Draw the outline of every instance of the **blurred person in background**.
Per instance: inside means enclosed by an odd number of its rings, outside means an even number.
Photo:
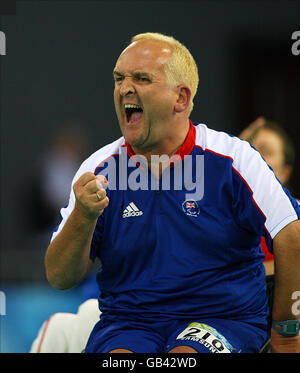
[[[59,223],[59,216],[58,212],[61,206],[68,204],[69,193],[73,177],[89,147],[89,140],[83,124],[70,120],[60,122],[57,129],[54,133],[44,154],[39,161],[37,169],[37,177],[31,194],[33,198],[31,208],[34,213],[34,246],[43,249],[51,234],[55,225]],[[90,274],[77,288],[86,300],[79,307],[77,313],[57,312],[51,315],[41,326],[30,348],[30,353],[80,353],[84,348],[90,333],[100,314],[97,298],[99,292],[94,273]]]
[[[98,303],[97,299],[88,299],[79,306],[77,313],[58,312],[51,315],[42,325],[39,330],[37,335],[32,344],[29,353],[81,353],[84,349],[88,339],[89,335],[95,324],[99,319],[101,313],[98,307]]]
[[[81,163],[83,157],[88,154],[90,145],[90,140],[84,124],[76,120],[69,119],[67,120],[62,120],[53,126],[56,128],[49,140],[49,144],[44,154],[39,161],[38,166],[38,174],[33,195],[34,201],[34,222],[35,226],[34,243],[34,247],[42,249],[48,244],[54,226],[58,224],[60,220],[59,209],[63,206],[67,206],[69,199],[69,193],[73,177]],[[94,298],[98,296],[98,288],[93,271],[92,271],[79,286],[78,288],[85,299]]]
[[[260,116],[255,120],[246,128],[240,133],[239,137],[249,142],[260,153],[267,163],[273,170],[275,174],[283,186],[291,190],[289,183],[293,171],[295,159],[295,147],[290,137],[281,124],[270,120]],[[266,271],[266,275],[272,275],[274,272],[274,256],[268,249],[264,238],[263,236],[261,244],[262,250],[265,255],[265,259],[264,263]]]
[[[65,120],[56,125],[57,128],[52,136],[44,153],[37,162],[36,171],[36,175],[30,192],[31,197],[28,201],[30,208],[32,219],[32,226],[34,241],[32,246],[43,248],[51,235],[53,228],[59,221],[59,216],[58,212],[60,207],[68,204],[69,196],[69,192],[73,177],[81,162],[82,158],[87,154],[89,143],[87,133],[82,124],[76,121],[70,120]]]

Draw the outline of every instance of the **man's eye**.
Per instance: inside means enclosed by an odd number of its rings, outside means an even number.
[[[148,76],[141,75],[137,74],[138,75],[133,76],[134,79],[139,82],[149,82],[150,80]]]
[[[150,80],[148,77],[138,76],[136,79],[143,82],[149,82]]]
[[[118,82],[122,81],[123,78],[119,76],[115,76],[114,79],[117,83]]]

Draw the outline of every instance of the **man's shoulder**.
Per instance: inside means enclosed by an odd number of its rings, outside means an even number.
[[[259,152],[250,145],[247,141],[243,140],[238,137],[226,132],[209,128],[203,124],[196,125],[196,144],[202,148],[204,152],[210,155],[209,159],[220,160],[226,160],[234,172],[235,171],[241,179],[247,180],[248,184],[252,182],[255,184],[255,180],[257,180],[259,175],[262,177],[272,176],[273,173],[261,156]]]
[[[224,131],[210,128],[205,124],[201,123],[195,125],[196,129],[196,140],[195,142],[196,146],[199,146],[205,151],[211,152],[218,155],[230,158],[233,160],[241,155],[241,151],[246,152],[251,152],[254,150],[249,143],[243,140],[236,136]]]
[[[118,155],[120,152],[120,148],[125,144],[125,140],[124,137],[120,137],[120,138],[100,148],[89,156],[81,165],[80,170],[85,172],[89,171],[94,173],[96,169],[99,165],[100,164],[110,157]]]

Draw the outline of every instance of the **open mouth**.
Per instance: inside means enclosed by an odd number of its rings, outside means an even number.
[[[126,116],[127,122],[127,123],[132,124],[136,123],[138,121],[142,118],[143,114],[143,110],[142,110],[141,106],[133,104],[124,104]]]

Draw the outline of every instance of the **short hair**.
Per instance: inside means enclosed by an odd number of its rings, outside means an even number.
[[[296,156],[295,151],[295,147],[291,138],[284,128],[283,127],[283,126],[276,122],[266,119],[265,119],[264,123],[261,127],[257,128],[247,140],[250,143],[252,143],[260,131],[264,129],[268,129],[272,131],[278,135],[281,139],[283,144],[284,158],[285,165],[293,166],[294,165]]]
[[[193,57],[188,49],[181,43],[173,37],[158,33],[147,32],[145,33],[138,34],[132,37],[131,43],[135,42],[139,40],[151,40],[163,42],[167,43],[171,48],[171,54],[170,58],[165,67],[167,68],[165,70],[168,81],[172,84],[178,85],[183,84],[189,87],[191,91],[191,101],[189,107],[189,113],[191,113],[194,105],[193,100],[196,94],[199,80],[198,71],[197,65]]]

